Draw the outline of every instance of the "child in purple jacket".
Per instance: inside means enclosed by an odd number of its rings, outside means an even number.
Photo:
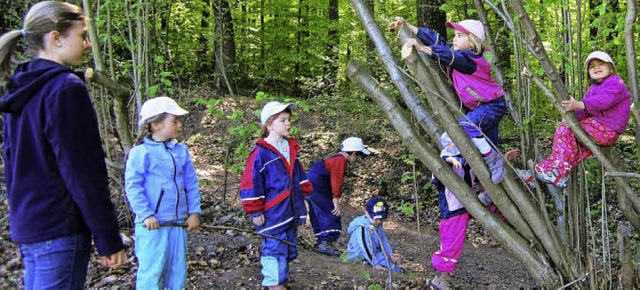
[[[465,116],[459,119],[459,123],[483,156],[491,172],[492,181],[497,184],[503,180],[504,166],[502,157],[493,147],[498,145],[498,135],[499,123],[506,112],[503,88],[491,77],[491,65],[483,55],[485,31],[482,23],[476,20],[464,20],[457,23],[453,22],[446,22],[446,26],[455,29],[455,35],[450,46],[438,33],[422,27],[418,28],[408,23],[402,17],[390,24],[391,29],[398,29],[405,24],[425,45],[419,45],[416,39],[410,38],[405,42],[404,47],[414,46],[418,51],[428,55],[440,64],[448,67],[448,75],[463,105],[468,111]]]
[[[568,111],[575,111],[575,115],[584,131],[600,146],[613,146],[617,141],[620,135],[624,133],[628,123],[631,102],[630,93],[623,80],[615,72],[614,63],[610,55],[601,51],[594,51],[586,58],[585,63],[592,84],[587,91],[582,101],[576,101],[573,97],[566,101],[562,101],[563,108]],[[577,141],[570,128],[563,122],[557,129],[554,137],[551,155],[535,166],[535,177],[544,182],[565,189],[570,171],[584,159],[592,155],[592,152]],[[518,173],[530,187],[534,188],[533,177],[528,170],[518,170]]]

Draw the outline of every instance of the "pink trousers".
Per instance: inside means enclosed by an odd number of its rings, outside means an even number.
[[[438,272],[451,273],[455,271],[458,260],[462,253],[464,246],[468,221],[471,216],[465,212],[465,213],[446,219],[441,220],[439,226],[439,232],[441,240],[440,249],[432,255],[432,265]],[[497,209],[493,204],[488,207],[490,211],[498,213],[501,219],[505,220],[501,213]]]
[[[542,172],[548,172],[556,169],[558,173],[557,178],[561,178],[567,174],[584,159],[591,156],[592,152],[577,141],[570,128],[563,122],[557,129],[554,137],[551,155],[536,166],[536,170]],[[617,141],[620,134],[591,118],[587,118],[579,122],[581,127],[594,141],[598,146],[613,146]]]

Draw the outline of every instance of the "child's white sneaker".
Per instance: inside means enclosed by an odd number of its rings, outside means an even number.
[[[526,183],[529,188],[534,189],[536,188],[536,185],[534,181],[534,177],[533,176],[529,170],[516,169],[515,171],[518,176]]]
[[[448,274],[443,273],[439,273],[441,274],[437,274],[431,281],[430,280],[427,286],[435,287],[436,289],[441,290],[447,290],[452,289],[447,279]]]
[[[563,176],[558,178],[559,174],[556,169],[551,171],[546,172],[540,171],[536,168],[536,178],[545,183],[554,185],[555,186],[562,189],[566,188],[567,186],[568,175]]]

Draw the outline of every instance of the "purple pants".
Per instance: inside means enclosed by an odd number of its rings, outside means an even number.
[[[567,174],[584,159],[591,156],[592,152],[577,141],[570,128],[563,122],[557,129],[554,137],[551,155],[536,166],[536,170],[540,172],[547,172],[556,169],[559,174],[557,178],[561,178]],[[613,146],[617,141],[620,134],[591,118],[587,118],[579,122],[581,127],[594,141],[598,146]]]

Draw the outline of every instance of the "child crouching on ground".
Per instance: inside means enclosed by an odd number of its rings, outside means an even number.
[[[383,230],[383,223],[386,219],[388,215],[388,205],[384,199],[380,197],[373,197],[367,202],[365,215],[356,217],[349,225],[348,230],[350,237],[347,252],[349,261],[364,261],[378,270],[390,269],[396,272],[404,273],[404,269],[399,266],[402,262],[401,256],[394,254]]]

